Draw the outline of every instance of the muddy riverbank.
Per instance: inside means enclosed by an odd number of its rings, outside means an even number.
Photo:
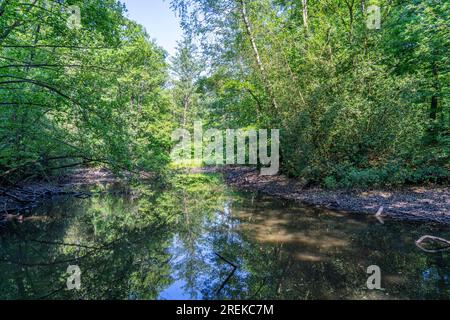
[[[391,217],[397,219],[450,224],[450,189],[446,187],[412,187],[395,190],[341,190],[333,191],[316,188],[306,188],[299,181],[281,176],[261,176],[257,170],[250,168],[222,168],[221,170],[228,185],[244,191],[261,192],[265,194],[306,204],[331,209],[358,213],[375,214],[382,211],[381,217]]]
[[[69,174],[51,178],[47,181],[40,181],[17,185],[13,187],[9,186],[0,186],[0,217],[7,217],[17,213],[27,213],[40,205],[44,201],[53,197],[66,195],[81,198],[85,198],[90,196],[90,194],[81,190],[82,186],[103,183],[111,183],[119,181],[118,177],[108,170],[104,169],[93,169],[85,168],[71,171]]]
[[[216,168],[188,169],[189,173],[221,173],[228,185],[242,191],[258,192],[279,198],[328,209],[373,215],[380,213],[380,218],[390,217],[397,219],[446,224],[450,224],[450,189],[446,187],[413,187],[394,190],[325,190],[318,188],[305,188],[301,182],[281,176],[261,176],[257,169],[244,167],[226,167]],[[12,188],[0,187],[0,217],[6,217],[12,214],[29,212],[38,206],[45,200],[56,196],[67,195],[82,198],[91,196],[82,190],[83,186],[92,184],[117,182],[122,180],[106,169],[78,169],[67,175],[56,178],[47,182],[38,182]],[[142,180],[149,179],[146,175]]]

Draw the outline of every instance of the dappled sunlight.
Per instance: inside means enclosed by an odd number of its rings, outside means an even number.
[[[316,254],[308,253],[298,253],[295,255],[295,259],[300,261],[309,262],[320,262],[324,260],[325,258],[322,256]]]

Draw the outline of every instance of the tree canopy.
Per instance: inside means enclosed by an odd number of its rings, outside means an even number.
[[[282,133],[282,165],[285,173],[330,187],[367,186],[377,185],[448,181],[449,149],[449,103],[448,94],[449,4],[444,1],[384,1],[330,0],[321,1],[261,0],[236,0],[218,1],[196,0],[172,0],[172,7],[181,14],[185,30],[196,35],[202,43],[204,61],[209,61],[210,72],[198,84],[207,97],[213,97],[207,106],[215,119],[219,119],[222,126],[254,126],[262,128],[280,128]],[[380,9],[380,25],[373,27],[373,5]]]
[[[118,170],[163,172],[169,162],[171,132],[176,128],[191,128],[195,120],[202,120],[208,127],[281,129],[282,172],[329,188],[449,181],[449,84],[448,62],[449,36],[448,19],[450,7],[446,1],[438,1],[294,0],[173,0],[170,5],[180,15],[185,34],[174,57],[167,59],[167,53],[149,38],[142,26],[125,17],[126,8],[119,1],[109,0],[67,1],[39,0],[1,0],[0,5],[0,180],[13,183],[19,179],[46,176],[72,166],[102,164]],[[373,17],[379,7],[380,17]]]
[[[25,1],[5,0],[0,2],[0,96],[1,137],[0,156],[1,180],[13,182],[19,177],[42,176],[54,173],[58,169],[84,164],[101,163],[117,169],[132,169],[141,168],[157,171],[167,162],[170,148],[170,97],[165,89],[168,78],[166,52],[149,39],[142,27],[124,16],[125,8],[120,2],[111,0],[69,1],[55,1],[45,0]],[[73,13],[69,9],[74,5],[78,6],[81,18],[79,26],[70,23]]]

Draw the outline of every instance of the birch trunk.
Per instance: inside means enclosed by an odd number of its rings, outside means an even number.
[[[240,11],[242,16],[247,34],[250,40],[255,59],[258,67],[267,92],[271,100],[272,106],[276,109],[278,109],[278,105],[276,100],[272,86],[267,76],[266,71],[262,62],[256,42],[253,33],[250,21],[249,20],[246,7],[245,0],[238,0],[239,4]]]
[[[302,0],[302,6],[303,16],[303,20],[304,26],[307,31],[308,27],[308,7],[307,0]]]

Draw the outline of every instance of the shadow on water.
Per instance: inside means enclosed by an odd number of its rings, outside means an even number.
[[[161,190],[143,185],[131,187],[97,186],[102,191],[123,191],[119,193],[100,194],[89,199],[60,198],[48,203],[33,213],[33,218],[21,223],[11,223],[0,231],[0,299],[412,299],[450,299],[450,252],[424,253],[415,246],[414,241],[427,233],[450,239],[450,231],[443,227],[391,221],[381,224],[374,218],[316,209],[258,195],[237,193],[225,187],[217,175],[177,176],[169,189]],[[382,290],[367,290],[367,269],[370,265],[378,265],[382,272]],[[66,286],[68,265],[78,265],[81,271],[81,289],[69,291]]]

